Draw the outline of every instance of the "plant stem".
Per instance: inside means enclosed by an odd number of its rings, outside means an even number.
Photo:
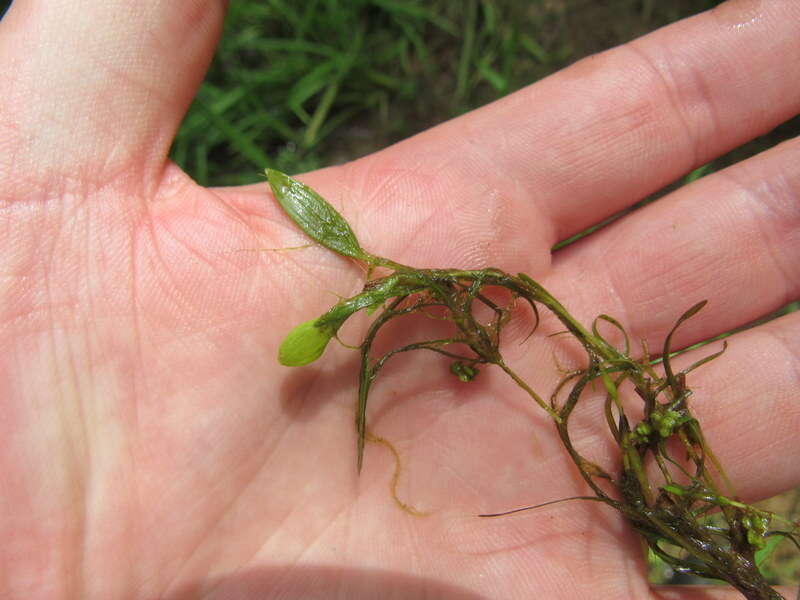
[[[501,360],[496,363],[502,370],[512,378],[515,382],[520,387],[534,399],[534,401],[550,415],[556,423],[561,423],[562,420],[558,413],[552,408],[523,380]]]

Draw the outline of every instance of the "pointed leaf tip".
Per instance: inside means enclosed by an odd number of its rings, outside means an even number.
[[[310,237],[322,245],[340,254],[363,260],[368,256],[361,247],[355,235],[346,220],[323,198],[311,188],[281,172],[273,169],[265,169],[267,178],[275,197],[293,221]]]

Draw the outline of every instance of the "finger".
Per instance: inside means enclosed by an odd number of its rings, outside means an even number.
[[[702,426],[705,435],[739,494],[749,501],[763,499],[800,485],[800,464],[798,457],[797,433],[800,429],[800,403],[796,400],[800,376],[800,312],[795,312],[731,337],[727,351],[721,356],[688,376],[688,385],[693,391],[691,407]],[[719,348],[700,348],[681,358],[681,368]]]
[[[620,220],[609,227],[556,254],[552,287],[583,319],[590,319],[603,311],[623,321],[633,340],[646,339],[652,348],[659,348],[679,314],[700,300],[708,299],[710,305],[680,328],[676,336],[676,347],[728,331],[763,316],[800,296],[800,139],[796,139],[727,169],[704,178]]]
[[[23,172],[28,180],[39,175],[75,178],[86,176],[89,181],[102,181],[104,176],[114,176],[133,164],[143,164],[143,176],[160,173],[174,133],[204,73],[219,34],[224,11],[223,0],[193,0],[182,2],[131,2],[117,0],[103,2],[54,0],[45,2],[17,0],[0,26],[0,80],[4,89],[0,99],[0,125],[6,137],[3,146],[9,150],[0,166],[0,176]]]
[[[519,92],[353,164],[344,183],[359,204],[360,213],[390,227],[394,236],[405,237],[404,247],[391,248],[411,254],[417,262],[430,261],[439,250],[469,236],[447,226],[463,212],[476,223],[468,231],[496,230],[491,242],[507,254],[504,235],[516,239],[518,230],[528,232],[527,254],[546,253],[552,243],[590,225],[664,186],[689,170],[790,118],[800,110],[800,38],[797,34],[800,4],[790,0],[762,3],[740,1],[667,27],[632,43],[588,59]],[[470,258],[467,249],[448,254],[448,259]],[[425,244],[426,237],[435,240],[433,252]],[[422,240],[410,247],[408,239]]]

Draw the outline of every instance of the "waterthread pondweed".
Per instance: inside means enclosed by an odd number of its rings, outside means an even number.
[[[357,468],[362,469],[365,440],[388,446],[398,463],[392,483],[393,495],[403,510],[413,511],[395,496],[400,458],[387,441],[367,432],[366,411],[372,383],[390,359],[399,354],[423,349],[451,359],[450,371],[465,384],[477,377],[483,367],[494,365],[507,374],[552,420],[565,449],[594,495],[578,498],[601,502],[620,512],[641,535],[652,551],[677,571],[726,581],[749,599],[781,599],[760,574],[757,554],[772,548],[771,539],[786,538],[800,548],[797,526],[788,522],[784,528],[769,528],[781,517],[741,502],[690,410],[687,374],[723,354],[724,348],[676,372],[672,362],[672,339],[679,326],[704,308],[706,301],[699,302],[680,315],[665,340],[659,359],[653,360],[644,344],[639,359],[633,356],[631,343],[622,324],[609,315],[599,315],[588,329],[572,317],[563,305],[536,281],[521,273],[514,275],[498,269],[417,269],[364,251],[349,225],[338,212],[310,188],[280,172],[268,169],[267,178],[275,196],[300,229],[322,246],[366,264],[369,275],[361,293],[337,303],[323,315],[295,327],[279,348],[279,361],[286,366],[301,366],[317,360],[348,318],[359,311],[377,312],[358,348],[361,359],[356,412]],[[566,373],[546,400],[505,363],[500,350],[501,333],[519,300],[531,306],[538,325],[540,306],[552,313],[585,351],[584,367]],[[620,451],[619,468],[612,473],[581,455],[573,442],[569,423],[587,385],[599,380],[605,392],[604,422]],[[437,309],[452,325],[451,336],[414,342],[378,354],[374,351],[377,332],[396,319]],[[634,422],[621,398],[624,392],[640,400],[642,418]],[[621,333],[621,349],[612,343],[599,330],[602,323]],[[498,304],[489,290],[503,288],[512,300]],[[526,507],[482,517],[495,517],[538,507]],[[389,274],[369,278],[380,267]],[[491,316],[478,319],[478,309]]]

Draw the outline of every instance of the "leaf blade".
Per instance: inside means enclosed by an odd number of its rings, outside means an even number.
[[[265,171],[271,188],[275,197],[293,221],[311,238],[325,247],[342,255],[366,261],[369,256],[361,247],[354,233],[345,219],[323,198],[309,187],[279,171],[269,168]]]

